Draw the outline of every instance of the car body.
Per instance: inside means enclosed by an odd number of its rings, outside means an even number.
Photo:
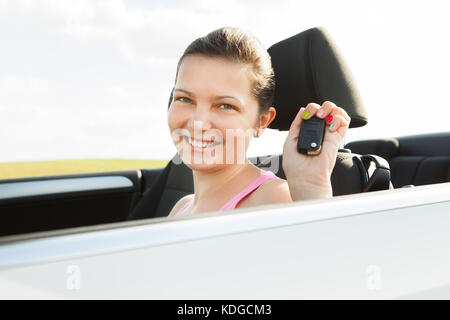
[[[107,298],[116,299],[275,299],[322,298],[329,299],[354,298],[358,299],[411,298],[450,298],[450,232],[450,182],[429,185],[340,196],[327,199],[237,209],[233,212],[216,212],[187,218],[161,218],[111,223],[59,230],[28,233],[0,238],[0,298],[89,299]]]

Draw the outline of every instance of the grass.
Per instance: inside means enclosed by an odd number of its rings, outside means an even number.
[[[68,174],[109,171],[135,169],[161,168],[166,166],[169,161],[161,160],[135,160],[113,159],[84,159],[82,160],[67,160],[45,161],[23,162],[0,162],[0,179],[7,179],[27,177]]]

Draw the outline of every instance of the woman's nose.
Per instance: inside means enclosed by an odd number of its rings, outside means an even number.
[[[204,110],[200,108],[196,108],[194,112],[191,115],[189,121],[189,125],[188,125],[190,129],[194,129],[194,128],[198,130],[204,131],[212,128],[211,120],[211,116],[209,112]]]

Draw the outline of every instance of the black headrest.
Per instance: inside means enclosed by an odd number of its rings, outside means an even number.
[[[333,102],[347,112],[351,118],[350,128],[363,126],[367,123],[368,119],[354,80],[349,69],[334,43],[326,31],[322,28],[312,28],[272,45],[268,50],[271,57],[276,83],[274,105],[277,111],[277,115],[268,128],[285,131],[289,129],[292,122],[301,107],[313,102],[320,104],[328,100]]]

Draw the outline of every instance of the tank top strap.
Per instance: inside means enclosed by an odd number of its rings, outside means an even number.
[[[193,199],[192,199],[186,203],[174,216],[177,216],[182,214],[191,203],[192,203]]]
[[[269,180],[276,179],[281,179],[272,172],[270,171],[264,171],[260,176],[253,181],[245,188],[238,194],[226,203],[219,211],[234,209],[241,200],[257,189],[260,185]],[[186,203],[174,216],[177,216],[182,214],[193,201],[192,199]]]
[[[270,171],[264,171],[261,175],[252,182],[238,194],[225,204],[220,210],[227,210],[234,209],[241,200],[251,193],[257,189],[260,185],[269,180],[276,179],[281,179],[272,172]]]

